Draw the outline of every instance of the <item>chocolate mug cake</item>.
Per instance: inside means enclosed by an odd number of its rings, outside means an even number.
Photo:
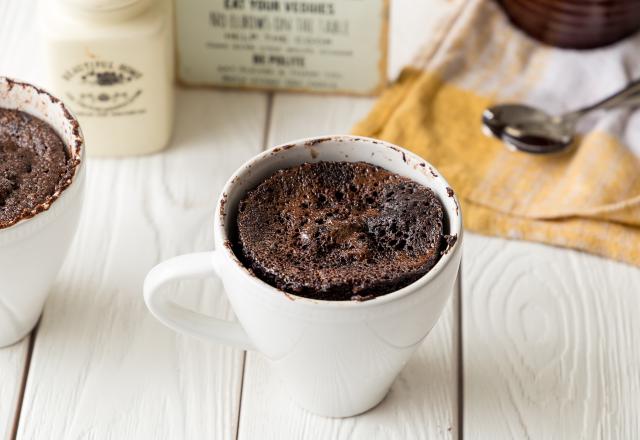
[[[6,228],[47,208],[64,188],[70,184],[77,164],[76,160],[72,159],[65,145],[53,128],[45,122],[22,111],[0,108],[0,228]]]
[[[443,225],[445,221],[442,203],[432,190],[409,179],[364,162],[319,162],[305,164],[278,171],[246,194],[240,202],[237,223],[236,253],[243,264],[264,281],[286,292],[310,298],[324,300],[364,300],[389,293],[411,284],[430,270],[436,263],[446,242]]]

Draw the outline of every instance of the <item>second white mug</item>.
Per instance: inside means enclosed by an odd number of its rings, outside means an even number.
[[[53,202],[42,207],[41,211],[6,228],[0,228],[0,347],[11,345],[26,336],[36,324],[40,316],[50,288],[56,277],[66,255],[76,231],[83,201],[85,173],[84,156],[84,139],[77,122],[61,101],[45,91],[32,85],[0,77],[0,107],[19,110],[41,119],[54,129],[66,145],[69,155],[77,161],[71,184],[59,194]]]

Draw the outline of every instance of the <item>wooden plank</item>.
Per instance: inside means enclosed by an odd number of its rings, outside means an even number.
[[[458,333],[456,292],[454,300],[447,306],[440,321],[400,375],[390,393],[380,405],[364,415],[348,419],[328,419],[312,415],[296,407],[283,392],[264,358],[255,353],[248,353],[245,371],[239,433],[240,439],[321,438],[403,438],[457,438],[458,407],[457,370]],[[269,132],[269,145],[274,145],[295,139],[319,135],[347,133],[356,122],[366,115],[373,103],[373,99],[344,97],[325,97],[305,95],[277,94],[274,99]],[[437,32],[443,22],[442,18],[453,11],[456,2],[435,1],[427,3],[404,0],[391,2],[390,78],[394,78],[404,64],[410,62],[420,44],[432,33]]]
[[[191,90],[178,92],[175,133],[171,148],[165,154],[125,160],[93,160],[89,162],[87,194],[78,236],[44,312],[34,349],[17,438],[125,438],[144,439],[211,438],[226,439],[235,437],[244,352],[178,335],[157,322],[147,311],[142,298],[142,281],[148,270],[159,261],[179,254],[210,249],[213,245],[213,207],[222,185],[235,169],[262,148],[267,101],[264,94]],[[176,290],[183,304],[218,317],[231,317],[231,311],[217,282],[186,282]]]
[[[0,39],[2,46],[0,53],[0,76],[6,76],[24,80],[37,82],[39,76],[32,60],[37,59],[37,44],[35,36],[35,25],[32,12],[36,0],[5,0],[0,3]],[[9,347],[0,349],[0,439],[8,439],[12,437],[15,428],[14,424],[18,411],[18,406],[22,397],[24,375],[26,374],[30,337],[28,337]]]
[[[400,439],[452,438],[456,437],[457,407],[457,329],[455,304],[451,302],[447,307],[441,319],[395,382],[390,393],[378,407],[358,417],[346,419],[332,419],[315,416],[300,409],[289,400],[263,357],[256,353],[248,353],[245,368],[239,435],[240,439],[320,438],[347,439],[395,438]],[[273,145],[306,136],[348,132],[351,126],[365,114],[373,103],[372,99],[278,94],[274,99],[269,144]]]
[[[43,70],[41,65],[40,46],[38,42],[38,29],[36,20],[37,0],[3,0],[0,4],[0,35],[2,43],[2,50],[0,50],[0,76],[5,76],[30,82],[41,83]]]
[[[371,98],[346,97],[342,96],[324,96],[301,94],[290,94],[283,93],[274,95],[267,146],[273,146],[297,139],[308,137],[349,133],[352,126],[360,119],[366,115],[374,102]]]
[[[9,439],[13,436],[15,422],[22,394],[22,383],[26,372],[29,344],[29,336],[22,341],[7,348],[0,349],[0,439]]]
[[[394,79],[405,65],[410,64],[420,52],[420,48],[431,47],[430,41],[439,41],[442,35],[448,31],[452,17],[467,0],[431,0],[427,1],[405,0],[392,0],[391,5],[389,53],[389,78]]]
[[[483,237],[468,233],[466,238],[462,282],[462,312],[464,375],[464,434],[467,439],[636,438],[640,430],[638,411],[640,404],[640,321],[637,316],[640,305],[640,269],[572,251],[535,244]]]

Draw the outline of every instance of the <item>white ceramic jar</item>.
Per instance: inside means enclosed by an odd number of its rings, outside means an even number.
[[[68,105],[78,118],[85,134],[88,154],[94,156],[124,156],[152,153],[163,149],[167,144],[171,134],[173,115],[173,82],[174,78],[172,6],[170,0],[48,0],[42,3],[41,17],[47,73],[48,87]]]

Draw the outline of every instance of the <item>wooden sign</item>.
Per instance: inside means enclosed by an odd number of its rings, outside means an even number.
[[[181,82],[190,85],[209,85],[258,89],[270,89],[371,95],[377,93],[386,83],[388,0],[176,0],[178,71]]]

